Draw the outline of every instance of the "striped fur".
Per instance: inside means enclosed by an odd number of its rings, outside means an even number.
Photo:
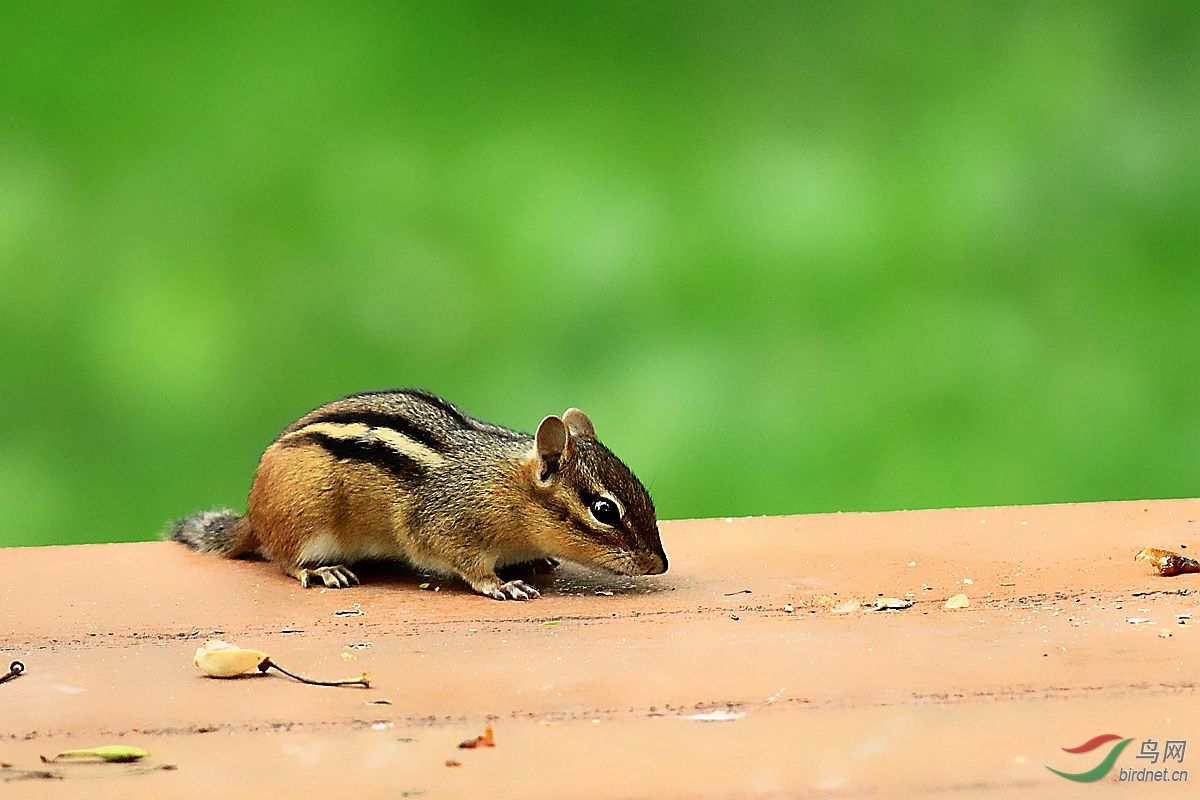
[[[399,558],[422,569],[460,576],[479,592],[498,598],[536,596],[534,589],[501,584],[494,571],[507,564],[563,558],[627,574],[654,574],[667,569],[651,499],[627,467],[596,439],[590,420],[576,409],[545,419],[534,436],[475,419],[444,399],[420,390],[407,389],[352,395],[317,408],[286,428],[264,452],[253,480],[247,515],[241,518],[229,511],[207,512],[177,523],[171,538],[222,556],[257,551],[306,584],[315,577],[334,587],[358,580],[342,564],[365,558]],[[589,509],[601,497],[620,510],[620,518],[603,525]]]

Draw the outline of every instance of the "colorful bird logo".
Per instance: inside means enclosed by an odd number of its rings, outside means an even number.
[[[1107,743],[1116,740],[1120,740],[1095,768],[1079,773],[1068,773],[1060,771],[1046,765],[1049,770],[1062,777],[1075,782],[1094,782],[1104,777],[1110,771],[1121,752],[1134,739],[1126,738],[1113,734],[1101,734],[1076,747],[1070,748],[1062,748],[1065,752],[1077,754],[1090,752]]]

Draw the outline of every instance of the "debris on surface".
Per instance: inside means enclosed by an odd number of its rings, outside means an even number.
[[[333,616],[362,616],[366,614],[362,609],[360,603],[355,603],[351,609],[346,609],[335,611]]]
[[[274,669],[291,678],[300,682],[312,685],[331,686],[360,685],[369,688],[370,683],[368,674],[362,673],[359,678],[324,681],[307,678],[291,672],[271,661],[267,654],[261,651],[240,648],[220,640],[208,640],[204,645],[196,650],[193,661],[194,665],[209,677],[222,678],[236,678],[256,672],[265,673],[270,669]]]
[[[881,598],[876,600],[873,605],[874,610],[879,611],[902,610],[910,608],[915,604],[913,600],[891,597],[889,598]]]
[[[951,597],[945,602],[944,607],[946,609],[962,609],[970,607],[970,601],[966,594],[961,593]]]
[[[195,651],[193,665],[210,677],[223,678],[237,677],[259,670],[264,662],[268,660],[267,654],[261,651],[238,648],[224,641],[214,639],[207,642]]]
[[[784,612],[789,614],[794,613],[794,606],[790,603],[786,603],[783,609]]]
[[[1133,618],[1128,618],[1127,622],[1134,625],[1137,625],[1149,622],[1149,618],[1141,617],[1137,617]]]
[[[860,607],[860,602],[850,599],[841,602],[833,606],[830,610],[834,613],[843,614],[854,613],[858,611]]]
[[[458,747],[461,749],[475,749],[481,747],[495,747],[493,729],[490,724],[486,726],[484,734],[477,736],[472,739],[465,740],[459,743]]]
[[[20,660],[14,660],[10,665],[9,670],[7,673],[0,677],[0,684],[13,679],[14,679],[20,675],[25,671],[25,666]]]
[[[460,761],[453,759],[448,759],[444,762],[446,767],[460,767],[463,765]]]
[[[710,712],[691,715],[680,717],[686,720],[712,722],[727,721],[731,721],[739,719],[745,716],[745,712],[721,711]]]
[[[752,594],[752,590],[748,589],[744,589],[736,591],[724,593],[724,596],[728,597],[743,594]]]
[[[62,780],[65,776],[59,773],[46,770],[25,770],[13,769],[11,764],[0,765],[0,780],[7,782],[11,782],[25,780]]]
[[[137,761],[148,755],[148,751],[136,747],[117,745],[108,745],[92,748],[67,750],[59,753],[52,758],[41,757],[42,763],[53,763],[61,761],[84,760],[95,760],[113,763],[127,763]]]
[[[1171,551],[1152,547],[1147,547],[1135,555],[1135,560],[1145,561],[1152,564],[1158,571],[1160,575],[1169,577],[1187,573],[1200,573],[1200,563],[1196,560]]]

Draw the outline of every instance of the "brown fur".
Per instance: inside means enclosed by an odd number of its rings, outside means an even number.
[[[596,439],[590,420],[576,408],[544,420],[535,437],[473,419],[443,400],[413,389],[351,396],[316,409],[287,428],[264,452],[254,478],[244,519],[221,518],[224,532],[240,537],[222,547],[205,547],[203,525],[179,523],[190,535],[173,538],[223,555],[256,551],[307,585],[312,574],[329,586],[342,587],[358,580],[343,564],[367,558],[399,558],[420,568],[461,577],[477,591],[499,599],[537,596],[537,591],[519,581],[503,584],[495,573],[499,566],[549,559],[566,559],[626,574],[659,574],[667,569],[651,500],[636,477]],[[617,526],[600,523],[584,500],[597,496],[616,501],[624,512]]]

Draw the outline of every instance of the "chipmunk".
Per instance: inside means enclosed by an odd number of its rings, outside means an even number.
[[[307,587],[319,580],[327,588],[345,588],[360,581],[346,565],[364,559],[400,559],[421,570],[461,577],[478,593],[500,600],[537,598],[538,590],[522,580],[501,581],[496,568],[528,562],[553,568],[561,558],[625,575],[661,574],[668,568],[650,495],[632,472],[597,439],[591,420],[578,408],[544,418],[533,436],[475,419],[440,397],[421,390],[405,389],[350,395],[317,408],[287,427],[264,451],[254,476],[245,516],[226,509],[201,512],[176,522],[167,536],[194,549],[226,557],[260,554]]]

